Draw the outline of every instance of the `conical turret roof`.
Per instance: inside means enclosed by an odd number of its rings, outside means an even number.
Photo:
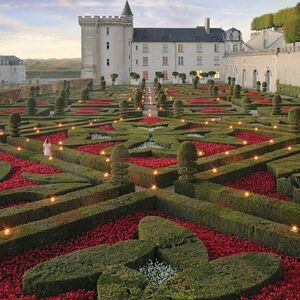
[[[132,12],[129,4],[127,0],[124,7],[124,8],[122,12],[122,16],[133,16],[133,13]]]

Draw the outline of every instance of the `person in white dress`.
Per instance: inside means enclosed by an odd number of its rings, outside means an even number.
[[[51,145],[51,144],[48,138],[47,138],[44,143],[43,146],[43,151],[44,155],[48,157],[52,156]]]

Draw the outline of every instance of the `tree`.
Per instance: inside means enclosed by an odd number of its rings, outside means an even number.
[[[256,83],[256,91],[259,92],[260,92],[261,83],[262,82],[258,81]]]
[[[120,185],[129,182],[129,175],[128,177],[129,172],[128,170],[129,166],[128,162],[130,155],[127,149],[124,145],[120,144],[120,145],[115,146],[112,151],[111,160],[112,160],[111,167],[112,178],[111,180],[113,184],[116,184]]]
[[[173,109],[174,117],[179,118],[177,117],[181,117],[183,113],[183,109],[184,105],[182,100],[178,99],[174,101],[173,105]]]
[[[112,84],[114,87],[116,79],[120,76],[119,75],[115,73],[114,73],[112,74],[111,75]]]
[[[208,74],[212,79],[216,74],[216,72],[214,71],[209,71]]]
[[[233,77],[231,79],[231,85],[234,86],[236,81],[236,79],[237,78]]]
[[[13,113],[9,115],[10,127],[10,136],[15,137],[19,137],[20,135],[20,129],[19,129],[21,122],[21,115],[18,113]]]
[[[126,99],[119,101],[119,114],[120,118],[126,118],[128,114],[128,111],[129,105]]]
[[[134,80],[136,80],[137,81],[140,77],[140,75],[136,73],[133,75]]]
[[[300,131],[300,108],[293,108],[289,110],[288,115],[288,120],[290,125],[290,129],[293,130]]]
[[[193,79],[193,85],[194,89],[198,89],[197,88],[199,81],[199,76],[195,76]]]
[[[243,101],[243,103],[244,113],[248,114],[251,109],[251,107],[252,101],[250,97],[246,96],[244,96]]]
[[[228,85],[230,86],[231,85],[231,81],[232,79],[229,75],[228,80]]]
[[[86,101],[90,99],[90,90],[87,88],[86,88],[82,90],[81,95],[82,100],[85,100]]]
[[[262,91],[265,92],[267,91],[267,82],[262,82]]]
[[[282,100],[280,95],[276,94],[277,95],[274,95],[272,102],[273,106],[272,113],[274,115],[280,115],[281,113],[281,108]]]
[[[65,102],[63,98],[62,97],[58,97],[55,102],[54,107],[54,114],[57,115],[63,115],[64,113]]]
[[[182,81],[183,85],[186,81],[186,74],[185,73],[181,73],[180,72],[179,77]]]
[[[172,72],[172,74],[175,78],[176,80],[179,74],[177,71],[173,71],[175,72]]]
[[[198,158],[197,154],[197,150],[195,145],[191,142],[188,141],[181,143],[179,147],[177,156],[180,178],[179,176],[179,181],[183,183],[187,183],[191,182],[195,180],[194,174],[197,173],[197,166],[196,162]]]
[[[197,72],[195,71],[190,71],[189,75],[194,78],[197,74]]]
[[[208,73],[204,72],[200,73],[200,76],[203,78],[207,78],[208,77]]]

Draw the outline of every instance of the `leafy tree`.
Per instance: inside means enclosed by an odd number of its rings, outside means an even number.
[[[26,105],[26,111],[27,115],[34,115],[36,112],[36,101],[34,97],[31,97],[27,100]]]
[[[172,72],[172,74],[175,78],[176,79],[179,75],[180,74],[176,71]]]
[[[111,74],[112,85],[114,86],[115,84],[116,79],[120,76],[116,73],[112,73],[114,74]]]
[[[238,84],[234,86],[233,93],[235,99],[240,98],[241,90],[241,86]]]
[[[186,74],[184,73],[180,73],[179,76],[179,78],[181,78],[183,85],[186,81]]]

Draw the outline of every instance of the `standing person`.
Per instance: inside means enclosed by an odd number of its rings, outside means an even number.
[[[43,146],[43,151],[44,155],[49,157],[52,156],[51,145],[51,144],[48,138],[47,138],[44,143]]]

